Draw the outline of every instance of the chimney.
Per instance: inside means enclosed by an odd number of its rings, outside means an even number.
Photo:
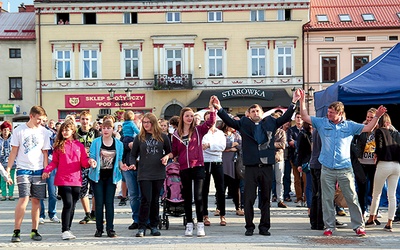
[[[25,5],[21,4],[18,8],[18,12],[35,12],[35,10],[34,5]]]

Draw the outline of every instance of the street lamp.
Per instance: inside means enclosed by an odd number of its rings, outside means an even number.
[[[124,91],[126,94],[126,99],[124,100],[121,98],[115,98],[115,93],[116,91],[112,88],[108,90],[109,93],[109,97],[112,102],[118,102],[119,104],[119,109],[121,109],[123,103],[126,102],[130,102],[131,98],[131,95],[132,91],[128,88]]]

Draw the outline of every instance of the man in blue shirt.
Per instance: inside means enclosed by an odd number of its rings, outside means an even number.
[[[370,123],[366,125],[345,120],[344,113],[344,105],[340,102],[334,102],[328,106],[327,117],[310,117],[307,112],[305,104],[305,97],[304,90],[301,90],[300,109],[303,121],[312,124],[314,128],[318,130],[321,140],[322,146],[320,155],[318,159],[322,165],[321,176],[322,206],[324,223],[326,228],[323,234],[330,237],[335,230],[335,219],[334,196],[336,187],[336,183],[338,183],[342,191],[350,212],[352,227],[358,236],[365,236],[364,222],[355,187],[354,175],[350,158],[350,145],[354,135],[358,135],[362,132],[370,132],[377,124],[380,117],[386,112],[386,108],[382,106],[379,107],[374,118]]]

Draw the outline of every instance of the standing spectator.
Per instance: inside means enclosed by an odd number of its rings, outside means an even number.
[[[284,165],[283,184],[283,195],[284,201],[289,202],[293,201],[292,200],[290,195],[291,191],[291,185],[292,169],[291,162],[289,156],[289,145],[286,139],[286,143],[284,153]],[[282,126],[282,130],[284,130],[286,134],[286,138],[287,140],[288,131],[290,127],[291,123],[292,122],[288,122],[283,125]]]
[[[80,198],[85,215],[83,219],[78,224],[86,224],[90,221],[96,221],[95,212],[95,199],[96,198],[92,197],[92,209],[90,209],[89,195],[89,191],[92,185],[89,186],[90,182],[88,175],[90,169],[82,169],[82,185],[80,191],[79,198]],[[90,126],[92,116],[90,112],[85,110],[80,113],[80,121],[81,125],[77,131],[77,137],[79,141],[83,144],[86,150],[89,156],[89,150],[91,145],[95,138],[100,136],[99,130],[95,129],[96,128]]]
[[[211,224],[208,215],[208,197],[210,185],[211,175],[213,176],[214,183],[216,191],[216,195],[217,209],[219,211],[220,221],[220,226],[226,226],[225,209],[224,175],[224,171],[222,163],[222,153],[226,147],[226,139],[224,133],[216,127],[215,122],[204,136],[202,142],[203,154],[205,170],[205,178],[202,192],[203,208],[203,221],[205,226],[210,226]],[[204,115],[204,120],[206,121],[210,119],[210,115],[211,111],[207,111]]]
[[[55,185],[54,184],[54,180],[56,172],[57,171],[55,171],[51,173],[49,177],[46,181],[47,185],[48,199],[48,215],[50,219],[50,222],[56,223],[60,223],[61,222],[57,216],[57,189]],[[49,137],[51,148],[48,152],[48,160],[49,164],[52,160],[53,148],[53,146],[57,133],[54,129],[50,128],[47,124],[47,118],[43,121],[42,126],[46,128],[49,134]],[[44,199],[41,199],[40,202],[41,207],[40,209],[40,213],[39,224],[44,224],[46,215],[45,214],[45,208]]]
[[[120,169],[126,170],[126,165],[124,166],[122,162],[123,148],[123,144],[117,139],[113,137],[113,131],[114,125],[112,120],[105,120],[102,125],[102,136],[95,139],[90,148],[90,158],[95,160],[96,162],[89,171],[89,177],[93,182],[93,191],[96,198],[95,202],[96,206],[95,212],[96,216],[96,228],[95,237],[102,237],[103,231],[103,216],[104,218],[103,210],[105,206],[107,237],[116,237],[117,235],[114,229],[114,198],[117,182],[121,180],[122,177]]]
[[[314,128],[318,130],[322,142],[321,152],[318,161],[322,164],[321,179],[322,203],[324,224],[326,228],[324,232],[324,236],[331,236],[335,229],[335,219],[334,196],[337,182],[338,182],[350,211],[352,227],[358,236],[365,236],[364,222],[355,189],[355,184],[353,171],[351,166],[350,153],[350,145],[354,135],[370,131],[375,127],[380,116],[386,112],[386,108],[382,106],[379,107],[374,118],[369,124],[365,125],[346,120],[344,118],[344,105],[340,102],[334,102],[328,106],[327,117],[310,117],[307,112],[305,105],[305,95],[304,90],[300,90],[301,96],[300,109],[303,120],[313,125]]]
[[[70,231],[75,210],[76,203],[79,199],[79,195],[82,182],[82,177],[81,168],[89,168],[89,159],[85,147],[77,140],[76,131],[76,124],[72,121],[68,120],[61,125],[60,130],[56,137],[53,152],[53,159],[49,165],[44,170],[42,176],[43,179],[49,178],[51,172],[57,170],[55,177],[54,184],[58,187],[58,191],[63,201],[62,218],[62,233],[61,237],[63,240],[76,239],[75,235]]]
[[[184,207],[187,224],[186,225],[185,236],[193,236],[192,200],[192,195],[193,195],[196,208],[197,226],[197,236],[201,237],[205,236],[203,217],[203,208],[202,193],[205,176],[205,171],[203,154],[202,149],[202,139],[215,122],[216,120],[216,116],[210,100],[210,119],[205,122],[201,125],[195,126],[194,113],[192,109],[186,107],[181,110],[179,120],[178,128],[174,133],[172,139],[172,152],[169,158],[178,157],[178,161],[180,165],[180,174],[183,188],[182,190],[184,202]]]
[[[263,112],[261,107],[257,103],[249,107],[249,117],[242,117],[239,121],[231,118],[220,105],[220,102],[216,96],[212,96],[212,102],[222,120],[229,126],[239,131],[242,137],[243,145],[243,162],[246,167],[245,176],[245,211],[246,229],[245,236],[252,236],[255,228],[253,221],[254,215],[254,204],[256,197],[256,190],[259,185],[260,189],[260,194],[259,198],[260,202],[261,217],[259,227],[259,234],[268,236],[271,235],[269,231],[270,227],[270,197],[272,184],[273,168],[273,164],[275,164],[275,154],[274,137],[276,130],[286,122],[288,122],[294,112],[295,104],[300,96],[300,90],[296,90],[293,95],[292,102],[283,116],[276,119],[270,116],[262,119]]]
[[[303,121],[300,113],[296,113],[295,118],[295,125],[290,128],[287,132],[287,138],[289,147],[288,154],[292,168],[292,172],[294,177],[294,186],[296,195],[296,199],[295,203],[297,203],[297,207],[301,207],[304,206],[304,202],[303,195],[305,187],[306,176],[301,176],[298,170],[297,157],[297,139],[299,134],[302,127]]]
[[[165,167],[168,161],[171,150],[171,146],[168,136],[162,132],[156,117],[153,113],[146,113],[142,120],[142,127],[139,135],[135,138],[131,152],[131,163],[130,168],[138,168],[138,177],[141,193],[141,199],[139,213],[139,229],[135,237],[141,237],[145,236],[146,232],[147,221],[150,220],[151,235],[156,236],[160,236],[161,234],[157,228],[159,224],[159,196],[164,180],[166,176]],[[140,161],[135,160],[140,156]]]
[[[8,164],[9,156],[12,148],[10,143],[11,139],[11,135],[12,127],[11,123],[8,121],[4,121],[0,126],[1,133],[0,138],[0,161],[1,167],[6,168]],[[15,161],[10,171],[10,179],[12,180],[11,184],[7,178],[0,178],[2,195],[2,201],[7,200],[8,195],[8,200],[13,201],[14,199],[14,188],[15,170],[16,166]]]
[[[10,143],[12,147],[8,161],[7,170],[9,175],[16,159],[17,169],[17,175],[16,179],[19,193],[19,199],[15,209],[15,218],[14,231],[11,240],[13,242],[20,242],[20,229],[25,213],[27,204],[31,199],[32,205],[31,211],[32,227],[30,238],[36,241],[41,241],[42,237],[38,231],[40,208],[40,199],[46,198],[46,184],[42,177],[44,167],[48,165],[48,156],[47,151],[51,148],[48,131],[40,124],[45,120],[47,115],[44,109],[40,106],[33,106],[30,111],[29,116],[30,118],[28,122],[17,127],[12,134]]]
[[[275,186],[276,198],[278,203],[277,206],[281,208],[287,208],[287,206],[284,202],[283,197],[283,185],[284,163],[284,151],[286,147],[286,132],[281,128],[277,128],[274,138],[275,154],[275,163],[273,167],[274,171],[275,181],[276,185]],[[277,118],[281,117],[281,115],[277,113],[276,113],[272,116],[277,119]]]
[[[375,150],[377,165],[375,175],[370,214],[368,221],[365,223],[367,227],[376,225],[376,215],[383,187],[386,181],[388,186],[387,192],[389,205],[388,208],[388,221],[384,228],[384,230],[391,232],[392,230],[392,223],[394,219],[396,207],[396,192],[400,171],[399,157],[400,150],[400,146],[395,138],[399,138],[398,132],[390,131],[391,125],[391,120],[388,114],[383,114],[383,115],[379,122],[379,128],[375,133],[376,148]]]

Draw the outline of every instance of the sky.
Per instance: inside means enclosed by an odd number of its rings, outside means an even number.
[[[19,7],[21,3],[23,3],[27,5],[32,5],[34,0],[0,0],[3,4],[3,9],[8,10],[8,2],[10,2],[10,12],[18,12],[18,5]]]

